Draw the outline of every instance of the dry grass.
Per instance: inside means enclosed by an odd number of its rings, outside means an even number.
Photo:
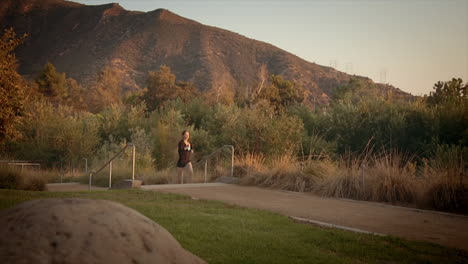
[[[462,212],[466,213],[468,210],[468,184],[467,179],[468,171],[466,162],[461,148],[453,147],[441,147],[436,152],[436,154],[432,160],[426,161],[424,173],[425,178],[429,183],[426,191],[424,197],[428,204],[435,209]]]
[[[255,155],[257,154],[249,154],[249,153],[239,157],[238,156],[235,162],[234,169],[234,176],[241,178],[248,178],[244,180],[247,184],[250,179],[252,173],[261,173],[266,171],[265,161],[266,161],[265,157],[261,154]]]
[[[395,151],[385,152],[379,154],[347,155],[336,161],[327,158],[320,160],[309,159],[301,164],[290,155],[285,155],[269,160],[261,155],[247,154],[237,159],[235,165],[235,176],[241,177],[241,184],[252,185],[302,192],[311,192],[321,196],[373,201],[448,211],[468,213],[468,191],[466,178],[467,170],[461,151],[450,150],[440,153],[417,169],[414,156],[410,156]]]
[[[13,189],[26,190],[41,191],[45,190],[45,188],[47,173],[39,171],[27,170],[28,169],[21,170],[20,168],[16,168],[6,165],[0,165],[0,189]]]
[[[291,155],[284,155],[272,160],[267,163],[264,157],[261,155],[248,154],[237,159],[235,169],[235,175],[241,178],[241,184],[248,185],[256,185],[293,191],[298,191],[302,192],[306,191],[310,191],[313,184],[316,180],[313,174],[304,173],[304,169],[297,163]]]
[[[365,176],[362,169],[360,160],[356,159],[352,159],[347,161],[343,160],[335,163],[329,162],[327,165],[333,173],[324,175],[324,176],[313,188],[313,192],[319,195],[332,197],[356,199],[362,199],[367,200],[368,196],[365,187]]]
[[[393,152],[389,153],[385,153],[378,157],[373,158],[373,164],[367,173],[370,186],[368,189],[370,195],[369,200],[383,202],[412,204],[417,199],[418,193],[418,180],[416,176],[416,166],[412,161],[413,159],[397,152]]]

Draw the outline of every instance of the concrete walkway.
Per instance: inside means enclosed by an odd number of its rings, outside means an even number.
[[[246,207],[268,210],[299,219],[306,220],[318,224],[323,223],[338,227],[344,227],[350,230],[361,230],[374,233],[386,234],[410,239],[427,241],[461,249],[468,250],[468,217],[466,216],[387,205],[377,203],[363,202],[342,199],[324,198],[309,194],[288,192],[254,187],[248,187],[218,183],[211,184],[157,185],[150,185],[142,186],[141,189],[182,194],[200,199],[215,200]]]

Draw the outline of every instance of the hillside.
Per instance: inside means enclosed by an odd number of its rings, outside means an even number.
[[[84,84],[89,84],[96,80],[99,72],[106,66],[115,67],[124,77],[124,88],[129,89],[138,89],[143,87],[148,71],[154,71],[164,64],[170,66],[180,80],[194,82],[200,90],[216,89],[221,93],[227,89],[238,89],[241,85],[253,88],[259,81],[262,64],[268,74],[279,74],[303,86],[309,95],[308,100],[323,103],[327,102],[332,88],[340,84],[348,82],[352,76],[328,67],[309,62],[267,43],[251,39],[229,31],[201,24],[195,21],[184,18],[164,9],[147,12],[128,11],[117,4],[90,6],[59,0],[3,0],[0,9],[0,21],[1,29],[13,26],[18,34],[26,33],[30,36],[17,52],[20,63],[20,73],[27,76],[34,77],[42,66],[49,60],[62,72]],[[389,85],[377,84],[378,89],[385,94],[389,89],[402,96],[407,95],[400,90]],[[358,76],[358,78],[371,82],[367,77]]]

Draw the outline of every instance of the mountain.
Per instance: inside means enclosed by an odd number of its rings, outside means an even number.
[[[33,78],[46,62],[50,61],[62,72],[84,84],[92,84],[97,78],[99,73],[106,67],[114,67],[123,77],[125,89],[139,89],[144,86],[148,71],[158,70],[161,65],[169,65],[179,80],[193,82],[202,91],[213,89],[223,92],[227,89],[239,89],[259,85],[261,72],[268,74],[280,74],[286,79],[293,80],[307,91],[309,102],[326,103],[333,88],[349,81],[352,76],[332,68],[309,62],[267,43],[248,38],[232,32],[203,24],[177,15],[165,9],[159,9],[149,12],[141,12],[129,11],[114,3],[94,6],[59,0],[0,0],[0,30],[13,26],[18,34],[27,33],[29,37],[16,52],[20,63],[20,73]],[[392,92],[400,96],[408,95],[393,86],[382,84],[376,84],[376,89],[383,93]],[[354,76],[372,84],[369,78],[360,76]]]

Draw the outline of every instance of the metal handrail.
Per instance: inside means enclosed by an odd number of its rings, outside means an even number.
[[[129,147],[132,146],[133,151],[132,152],[132,181],[134,180],[135,172],[135,146],[133,143],[129,143],[118,152],[102,166],[99,169],[95,170],[91,170],[89,176],[89,183],[88,190],[91,190],[92,177],[93,175],[98,173],[102,170],[103,170],[108,164],[110,169],[109,174],[109,188],[111,188],[111,183],[112,177],[111,179],[112,173],[112,161],[120,155],[124,151]]]
[[[207,180],[207,165],[208,159],[212,157],[212,156],[220,151],[225,148],[230,148],[231,150],[231,177],[233,177],[234,173],[234,146],[232,145],[225,145],[217,149],[208,155],[205,156],[201,159],[193,164],[194,165],[199,163],[203,161],[205,162],[204,173],[205,183]]]

